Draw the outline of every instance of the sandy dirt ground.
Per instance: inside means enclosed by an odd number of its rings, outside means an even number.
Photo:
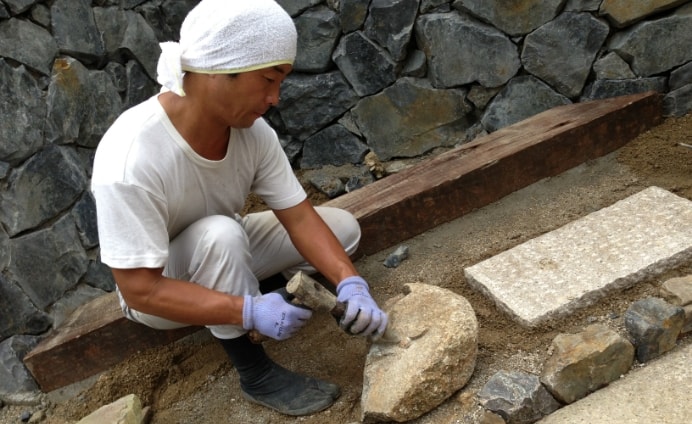
[[[623,332],[623,313],[633,301],[657,294],[658,286],[667,279],[692,273],[692,262],[609,297],[566,318],[529,330],[518,325],[504,315],[487,299],[469,287],[462,272],[464,268],[611,204],[652,185],[656,185],[688,199],[692,199],[692,148],[680,144],[692,145],[692,114],[681,118],[669,118],[661,125],[645,133],[610,155],[584,164],[558,176],[541,181],[508,196],[493,204],[401,243],[409,247],[409,258],[396,268],[384,268],[383,261],[397,246],[358,260],[357,267],[370,283],[375,297],[380,303],[398,294],[405,283],[421,282],[446,288],[467,298],[472,305],[479,321],[479,354],[474,374],[466,386],[433,411],[411,422],[425,424],[478,422],[482,411],[474,395],[496,371],[520,370],[539,374],[552,339],[559,333],[577,331],[597,321]],[[222,351],[205,331],[169,346],[142,352],[99,376],[91,386],[68,400],[50,402],[43,422],[57,424],[74,422],[101,406],[130,393],[136,393],[152,411],[151,424],[196,423],[353,423],[359,421],[364,362],[368,347],[365,341],[344,335],[330,317],[316,314],[310,324],[297,336],[285,342],[266,342],[265,346],[270,355],[286,367],[341,384],[343,395],[330,409],[312,416],[291,418],[243,401],[239,390],[237,375]],[[0,422],[17,423],[19,414],[33,407],[6,407],[0,410]],[[679,340],[681,344],[692,343],[692,335]],[[316,203],[325,200],[317,196]]]

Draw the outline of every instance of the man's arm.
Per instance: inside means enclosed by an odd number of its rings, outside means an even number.
[[[274,210],[275,215],[287,231],[294,245],[303,258],[319,271],[329,281],[336,286],[347,277],[358,275],[355,267],[339,241],[308,200],[307,199],[293,207],[281,210]]]
[[[216,325],[220,324],[243,325],[243,308],[244,298],[240,296],[233,296],[206,288],[197,284],[185,281],[168,278],[162,275],[162,269],[138,268],[134,269],[113,269],[112,272],[119,289],[125,301],[129,307],[140,312],[191,325]]]
[[[287,230],[294,245],[304,258],[312,265],[337,288],[337,299],[347,305],[346,311],[340,322],[341,328],[350,333],[365,336],[379,337],[383,334],[388,322],[388,317],[378,306],[370,294],[367,282],[359,276],[353,264],[338,240],[331,230],[311,205],[307,199],[296,206],[288,209],[274,211],[278,219]]]

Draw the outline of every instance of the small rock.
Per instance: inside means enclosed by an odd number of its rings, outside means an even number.
[[[500,371],[491,377],[478,394],[481,405],[487,409],[499,415],[509,424],[529,424],[557,410],[560,405],[540,382],[539,377],[529,373]]]
[[[409,247],[404,245],[397,248],[394,252],[389,255],[383,263],[385,267],[391,268],[395,268],[399,266],[401,262],[408,258],[409,251]]]
[[[571,403],[604,386],[618,379],[630,369],[634,359],[634,348],[630,342],[616,332],[601,324],[595,324],[576,334],[558,334],[551,343],[554,348],[553,352],[544,365],[540,380],[552,394],[555,398],[564,403]]]
[[[20,420],[23,422],[27,422],[31,419],[32,415],[32,413],[28,411],[23,411],[20,416]]]
[[[681,331],[685,322],[685,312],[682,307],[672,305],[659,298],[650,297],[633,303],[627,310],[625,314],[625,327],[634,340],[638,362],[646,362],[670,350],[675,346],[677,338]]]
[[[405,294],[392,304],[386,304],[384,308],[389,315],[388,331],[392,331],[409,343],[387,344],[372,343],[366,359],[361,407],[363,422],[369,422],[375,420],[400,422],[414,419],[432,410],[464,386],[474,372],[478,348],[478,326],[475,314],[470,304],[464,297],[443,288],[419,283],[409,283],[404,286]]]

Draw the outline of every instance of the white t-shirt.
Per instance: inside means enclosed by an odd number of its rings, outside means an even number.
[[[306,198],[306,194],[296,177],[274,131],[263,119],[258,119],[249,129],[232,129],[226,157],[218,161],[207,160],[196,153],[175,129],[155,95],[143,103],[124,112],[104,135],[96,151],[91,186],[96,202],[101,255],[102,262],[114,268],[163,267],[167,262],[169,241],[195,221],[210,215],[234,216],[242,210],[247,196],[251,192],[257,193],[271,209],[285,209],[296,205]]]

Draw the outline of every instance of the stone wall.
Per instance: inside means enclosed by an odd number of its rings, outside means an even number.
[[[666,116],[682,116],[692,109],[692,7],[689,1],[545,0],[501,1],[497,0],[279,0],[295,20],[299,35],[299,51],[294,71],[284,83],[281,104],[268,115],[295,167],[307,169],[354,164],[362,170],[364,155],[372,150],[381,160],[418,157],[436,148],[454,146],[561,104],[654,90],[663,93]],[[60,324],[73,308],[115,287],[107,268],[99,262],[94,202],[88,191],[92,157],[101,136],[120,112],[156,93],[155,73],[160,41],[176,39],[180,22],[197,0],[0,0],[0,293],[0,341],[15,335],[25,335],[8,345],[29,348],[44,332]]]

